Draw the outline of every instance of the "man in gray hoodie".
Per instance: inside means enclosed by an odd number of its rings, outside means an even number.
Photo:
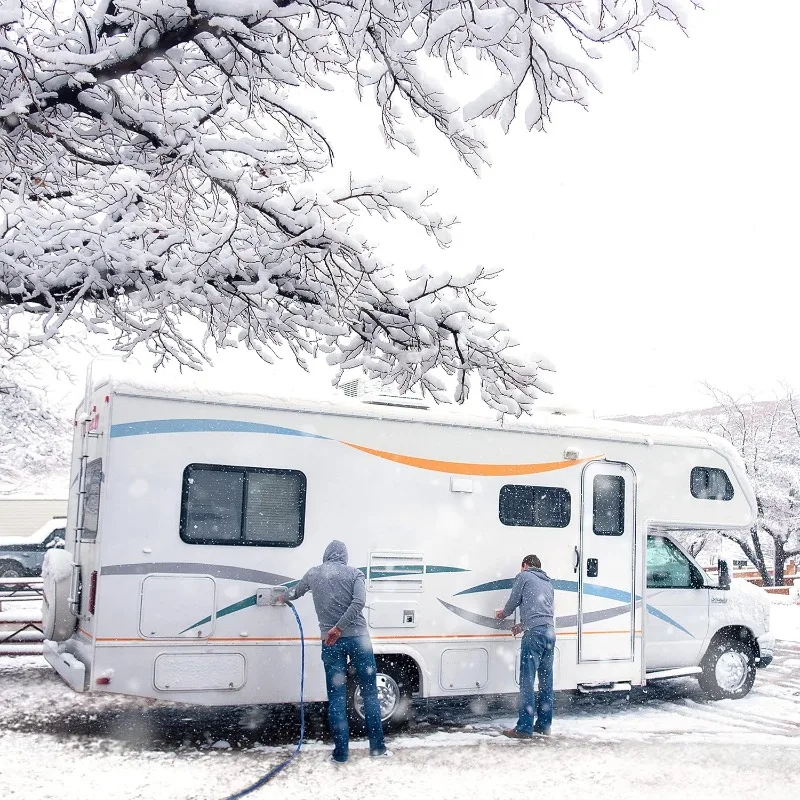
[[[334,539],[325,550],[322,564],[311,568],[287,594],[285,599],[296,599],[311,591],[323,642],[321,655],[326,677],[329,723],[334,742],[333,762],[343,763],[348,760],[349,732],[347,717],[347,679],[348,659],[354,671],[364,702],[365,723],[370,745],[370,754],[375,757],[392,755],[385,746],[376,683],[376,664],[368,629],[362,613],[366,601],[365,576],[361,571],[348,565],[348,550],[343,542]]]
[[[516,608],[520,608],[520,624],[514,627],[514,634],[524,630],[521,647],[520,662],[520,699],[519,716],[516,728],[502,732],[512,738],[530,739],[534,732],[549,736],[552,720],[554,699],[553,688],[553,665],[555,638],[554,617],[554,591],[550,578],[541,568],[541,560],[535,555],[526,555],[522,562],[521,572],[517,575],[508,601],[503,610],[497,612],[497,619],[504,619],[512,614]],[[538,673],[539,693],[534,694],[534,678]]]

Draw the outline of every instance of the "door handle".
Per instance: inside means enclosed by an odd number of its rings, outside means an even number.
[[[580,562],[580,551],[576,545],[574,548],[574,563],[573,565],[574,569],[574,573],[578,574],[577,573],[579,568]]]

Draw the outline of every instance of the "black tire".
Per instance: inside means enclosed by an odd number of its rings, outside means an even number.
[[[384,730],[395,730],[408,723],[411,709],[413,682],[407,666],[389,656],[376,656],[378,693],[382,712],[381,716]],[[356,733],[363,733],[365,729],[363,710],[363,703],[360,698],[360,691],[352,671],[348,676],[348,717],[351,729]]]
[[[756,671],[755,657],[752,646],[748,642],[734,639],[724,639],[711,646],[703,661],[703,671],[698,678],[701,689],[713,699],[738,699],[747,695],[753,687]]]
[[[23,566],[18,562],[11,560],[0,561],[0,577],[5,578],[25,577],[26,572]]]

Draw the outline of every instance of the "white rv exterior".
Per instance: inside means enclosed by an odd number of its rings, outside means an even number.
[[[755,518],[755,499],[737,453],[719,438],[700,433],[542,414],[519,424],[467,419],[459,413],[343,399],[341,406],[182,392],[110,381],[93,389],[76,421],[66,549],[70,564],[45,568],[50,619],[45,657],[73,688],[215,705],[297,702],[301,656],[295,617],[285,608],[258,605],[259,589],[296,582],[335,537],[348,544],[351,564],[364,570],[367,580],[367,619],[378,660],[386,715],[390,716],[400,695],[412,692],[422,697],[517,692],[519,644],[509,632],[514,620],[496,621],[524,555],[536,552],[555,584],[557,639],[554,677],[557,690],[642,686],[650,675],[701,673],[710,689],[732,697],[749,691],[754,664],[772,659],[768,609],[760,597],[721,589],[663,534],[670,528],[748,528]],[[326,699],[317,622],[308,596],[296,602],[306,634],[306,700]],[[725,674],[747,671],[743,683]]]

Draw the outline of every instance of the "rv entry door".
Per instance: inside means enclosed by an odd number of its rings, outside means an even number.
[[[590,462],[584,469],[582,481],[582,500],[578,625],[578,662],[630,661],[634,658],[635,612],[634,594],[635,588],[635,474],[630,466],[621,462]]]

